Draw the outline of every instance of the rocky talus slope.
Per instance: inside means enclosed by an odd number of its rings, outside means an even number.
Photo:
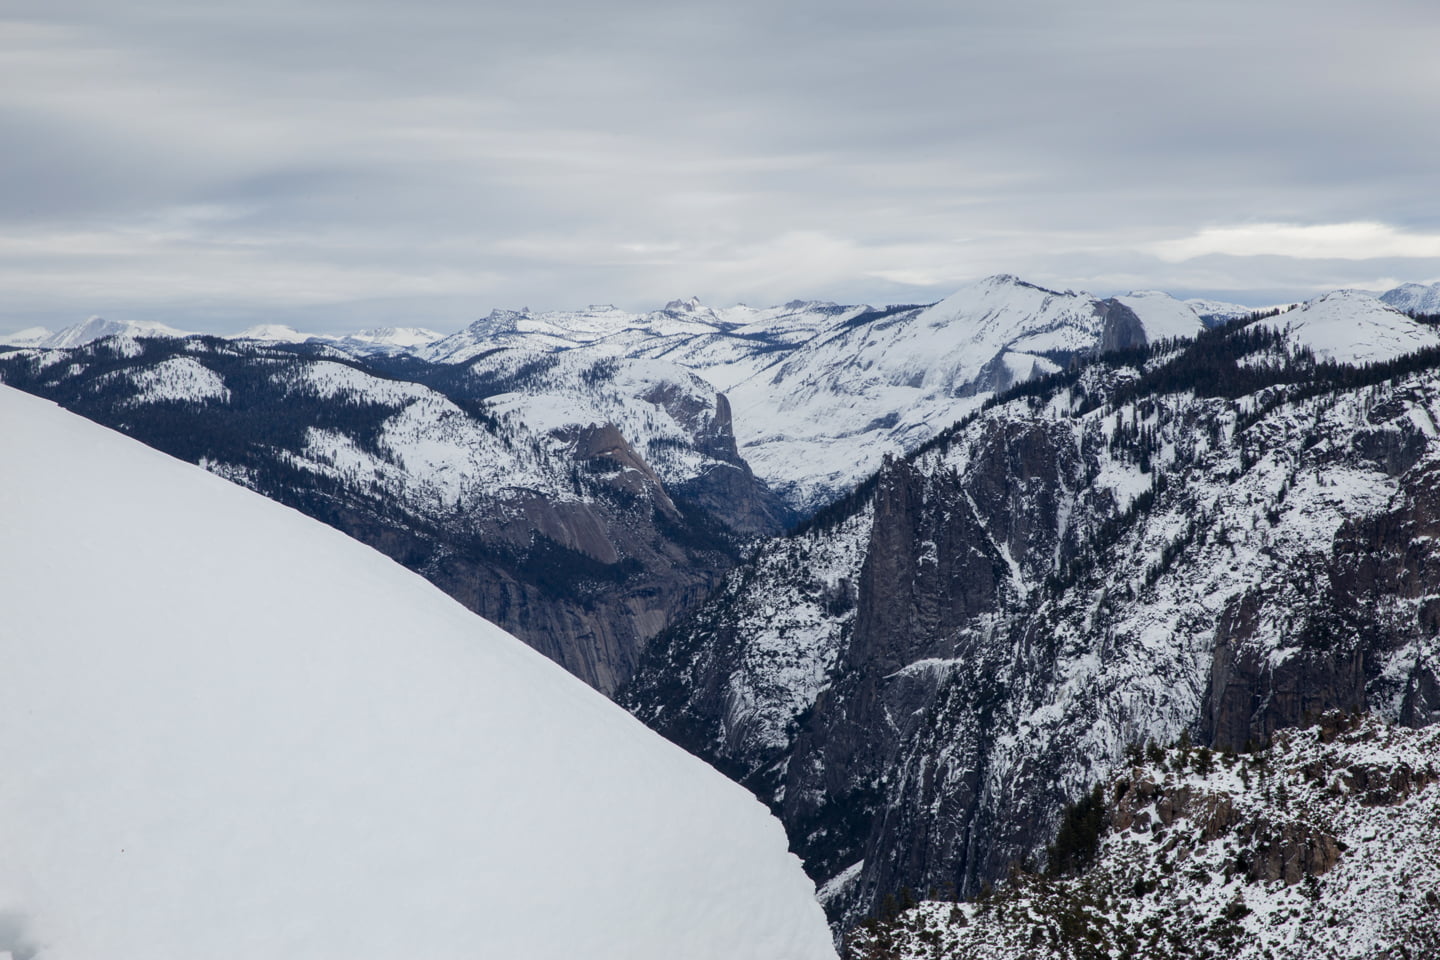
[[[1067,815],[1051,854],[1061,867],[1042,875],[1021,868],[973,902],[956,904],[906,893],[853,933],[847,946],[852,960],[1021,960],[1098,960],[1108,958],[1373,960],[1440,957],[1440,728],[1410,729],[1355,715],[1332,713],[1303,728],[1285,729],[1263,750],[1239,754],[1181,745],[1137,751]]]

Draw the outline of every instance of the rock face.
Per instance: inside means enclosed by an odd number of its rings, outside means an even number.
[[[1217,330],[1183,351],[1168,345],[1135,368],[1105,361],[1016,390],[908,459],[893,460],[850,501],[728,576],[716,600],[660,637],[621,698],[646,722],[743,779],[778,811],[839,927],[855,923],[902,890],[948,889],[970,897],[1023,862],[1041,863],[1064,808],[1124,762],[1127,745],[1173,741],[1181,732],[1212,749],[1259,744],[1330,709],[1369,709],[1393,723],[1424,725],[1436,720],[1435,526],[1440,520],[1433,410],[1440,411],[1436,355],[1360,371],[1316,364],[1272,329]],[[1322,836],[1302,832],[1259,837],[1279,854],[1257,854],[1257,877],[1294,854],[1313,866],[1334,853]],[[845,597],[831,613],[815,602],[822,596]]]
[[[1383,695],[1399,723],[1420,726],[1440,720],[1434,670],[1417,654],[1440,625],[1435,597],[1440,593],[1440,562],[1432,545],[1440,531],[1440,468],[1432,461],[1401,471],[1389,457],[1379,461],[1396,479],[1398,489],[1388,510],[1346,522],[1336,533],[1328,555],[1297,566],[1296,575],[1310,580],[1311,592],[1291,630],[1299,652],[1279,665],[1272,664],[1260,635],[1276,620],[1292,615],[1295,598],[1284,591],[1253,590],[1233,601],[1220,620],[1202,730],[1207,741],[1230,750],[1267,740],[1277,729],[1294,726],[1331,708],[1355,709]]]
[[[1102,301],[1097,307],[1097,313],[1101,316],[1103,323],[1100,342],[1100,352],[1110,352],[1145,346],[1147,342],[1146,332],[1143,324],[1133,309],[1116,299]]]
[[[894,861],[874,857],[862,880],[880,896],[907,883],[907,877],[939,874],[965,859],[971,828],[931,832],[904,810],[887,810],[876,791],[900,768],[913,767],[915,803],[954,825],[972,820],[983,783],[978,775],[984,764],[983,710],[997,698],[987,663],[997,633],[1006,630],[999,614],[1022,603],[1028,585],[1076,547],[1058,521],[1061,509],[1071,510],[1087,469],[1065,428],[1045,421],[992,421],[979,430],[965,470],[924,471],[905,461],[891,461],[878,479],[865,561],[859,573],[854,631],[841,653],[830,687],[818,696],[809,719],[795,741],[783,788],[782,819],[798,827],[797,845],[810,864],[825,864],[827,879],[857,859],[857,848],[840,844],[829,824],[837,808],[852,816],[866,810],[872,819],[864,848],[896,852]],[[953,723],[944,769],[931,767],[914,748],[934,735],[943,712]],[[981,710],[963,719],[954,710],[964,700]]]

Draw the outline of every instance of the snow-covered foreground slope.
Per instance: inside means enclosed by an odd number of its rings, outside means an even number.
[[[776,821],[741,789],[653,735],[582,684],[388,560],[316,522],[7,387],[0,390],[0,543],[0,655],[7,684],[0,711],[0,950],[32,958],[423,957],[570,958],[833,957],[824,919]]]

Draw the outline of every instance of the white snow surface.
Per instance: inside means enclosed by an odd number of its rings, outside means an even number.
[[[1188,298],[1184,302],[1193,308],[1199,316],[1222,320],[1242,319],[1260,308],[1222,301],[1200,298]]]
[[[444,338],[443,334],[421,327],[378,327],[339,335],[304,333],[284,324],[261,324],[249,328],[228,338],[235,340],[253,340],[265,342],[298,344],[307,343],[326,344],[351,355],[388,354],[417,351]]]
[[[1051,365],[1024,362],[1021,355],[1088,350],[1098,344],[1102,324],[1090,295],[1049,291],[1004,274],[972,283],[927,309],[900,313],[857,325],[838,322],[773,365],[737,384],[730,392],[740,450],[755,471],[794,503],[814,505],[838,495],[877,469],[885,456],[911,450],[980,405],[994,389],[1006,387],[1015,373],[1045,372]]]
[[[1274,319],[1266,322],[1277,329],[1288,330],[1289,340],[1312,349],[1318,359],[1354,364],[1381,362],[1423,349],[1440,345],[1440,333],[1433,328],[1416,322],[1398,310],[1363,292],[1351,290],[1342,290],[1328,293]]]
[[[0,390],[4,467],[0,472],[0,642],[8,691],[0,700],[0,929],[0,949],[36,960],[295,957],[698,958],[833,958],[825,920],[777,822],[746,792],[654,735],[583,684],[376,552],[272,502],[6,387]]]

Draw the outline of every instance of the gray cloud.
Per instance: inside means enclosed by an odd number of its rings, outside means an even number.
[[[646,308],[685,293],[724,303],[816,296],[881,302],[935,299],[963,280],[995,270],[1098,292],[1150,286],[1265,303],[1336,286],[1440,277],[1440,259],[1384,251],[1360,260],[1266,248],[1162,258],[1156,252],[1219,227],[1377,223],[1416,236],[1440,233],[1436,168],[1440,67],[1428,53],[1440,38],[1440,15],[1423,2],[1200,3],[858,3],[488,3],[319,0],[218,5],[165,0],[11,0],[0,20],[0,327],[67,322],[94,311],[212,329],[286,316],[328,330],[389,319],[452,327],[497,305],[567,307],[599,300]]]

